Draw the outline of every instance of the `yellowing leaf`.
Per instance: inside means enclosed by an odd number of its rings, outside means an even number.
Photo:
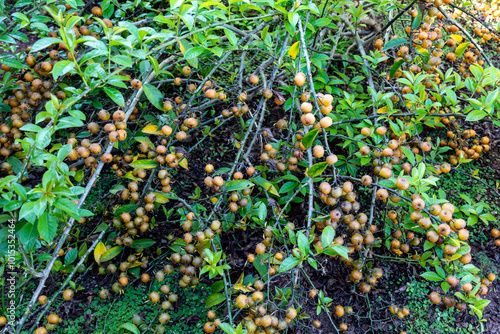
[[[137,155],[133,157],[133,161],[131,162],[134,162],[138,160],[139,160],[139,158],[147,157],[146,155],[142,154],[138,153],[140,154],[137,154]],[[155,149],[154,146],[153,149]]]
[[[129,163],[129,166],[137,169],[149,169],[154,168],[158,165],[157,164],[154,160],[147,159],[143,159],[145,160],[137,160],[133,162]]]
[[[251,292],[255,290],[248,287],[241,284],[237,284],[232,287],[234,288],[232,289],[241,291],[246,292]]]
[[[145,137],[135,137],[134,139],[140,143],[146,143],[151,150],[155,150],[155,146],[154,145],[149,138]]]
[[[178,42],[181,53],[184,55],[186,51],[185,48],[181,42],[180,41]]]
[[[203,240],[201,244],[201,249],[199,249],[199,252],[201,255],[200,251],[203,251],[205,249],[210,249],[212,245],[211,240],[207,238],[208,239]]]
[[[416,46],[415,48],[417,52],[421,54],[426,55],[428,56],[429,54],[429,52],[424,48],[420,46]]]
[[[101,242],[99,243],[98,243],[94,250],[94,258],[97,263],[100,263],[100,260],[103,254],[105,254],[107,251],[106,246]]]
[[[135,261],[135,262],[131,264],[128,268],[131,269],[142,265],[142,262],[139,261]]]
[[[382,114],[386,114],[388,110],[388,107],[386,106],[383,107],[377,110],[377,113]]]
[[[297,56],[299,52],[300,48],[300,42],[298,41],[292,45],[289,50],[287,54],[293,58],[291,59],[295,59]]]
[[[155,192],[156,196],[156,198],[155,202],[162,204],[169,202],[169,199],[163,194],[159,192]]]
[[[143,180],[134,176],[133,175],[132,171],[127,172],[123,177],[124,178],[125,178],[135,181],[142,182]]]
[[[235,142],[235,146],[238,150],[241,146],[242,145],[238,142]]]
[[[122,247],[120,246],[115,246],[102,255],[100,259],[103,262],[107,262],[119,255],[121,253]]]
[[[265,190],[278,197],[280,197],[280,196],[274,185],[262,177],[259,176],[254,178],[251,181],[256,184],[260,186]]]
[[[462,36],[455,34],[453,34],[449,36],[459,43],[462,42],[463,38]]]
[[[15,153],[14,156],[19,159],[20,159],[20,160],[25,158],[27,154],[25,154],[27,153],[23,151],[19,151]]]
[[[188,162],[186,158],[182,158],[179,162],[179,166],[183,167],[184,169],[188,169]]]
[[[161,131],[157,131],[157,125],[151,124],[149,124],[141,130],[144,133],[160,135],[164,135],[163,134]]]
[[[243,285],[244,273],[242,273],[239,278],[235,285],[233,287],[234,290],[237,290],[247,292],[252,292],[256,290],[250,287],[246,286]]]
[[[462,57],[465,51],[469,45],[471,43],[467,42],[464,42],[457,46],[455,53],[456,57]]]

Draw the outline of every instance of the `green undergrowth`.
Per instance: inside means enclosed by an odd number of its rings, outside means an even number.
[[[416,278],[412,278],[410,283],[407,284],[407,288],[404,293],[405,297],[405,304],[410,310],[410,315],[403,320],[402,330],[406,331],[409,334],[431,334],[440,333],[463,334],[472,334],[479,333],[480,329],[475,325],[468,323],[461,323],[459,319],[459,311],[455,308],[446,308],[444,305],[436,306],[431,303],[428,297],[433,290],[431,283],[426,281],[422,282],[417,281]]]
[[[437,183],[438,188],[431,190],[430,195],[437,194],[440,188],[448,195],[448,199],[455,205],[462,205],[466,203],[462,196],[464,195],[471,199],[473,203],[482,202],[489,206],[488,212],[497,218],[500,217],[500,202],[493,191],[477,180],[473,180],[470,176],[454,171],[451,177],[441,177]],[[491,161],[488,158],[481,162],[471,162],[464,166],[458,169],[471,173],[495,189],[495,170],[489,166]],[[492,226],[499,226],[498,222],[490,222],[486,229],[484,223],[479,223],[473,226],[469,226],[470,235],[469,240],[474,243],[485,243],[492,239],[489,233]]]
[[[146,325],[151,324],[151,328],[144,333],[153,333],[155,327],[159,324],[158,315],[165,312],[170,314],[171,320],[165,325],[166,333],[176,334],[195,333],[201,333],[206,319],[207,310],[204,302],[210,293],[210,288],[201,283],[194,288],[188,288],[175,291],[179,296],[178,308],[164,312],[160,307],[161,303],[153,304],[149,301],[149,293],[153,291],[159,291],[161,284],[166,284],[174,287],[178,284],[171,278],[167,278],[159,284],[156,280],[149,291],[145,285],[135,286],[128,286],[121,295],[111,294],[108,300],[102,300],[96,295],[89,304],[81,304],[74,309],[83,309],[83,314],[73,320],[63,319],[62,323],[52,334],[77,334],[86,333],[103,334],[112,333],[117,334],[129,332],[119,327],[126,323],[131,323],[133,315],[140,315]],[[58,309],[63,309],[63,305],[57,305]]]

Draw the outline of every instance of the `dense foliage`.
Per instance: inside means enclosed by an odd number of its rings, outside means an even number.
[[[175,333],[188,312],[187,303],[204,303],[203,315],[197,313],[196,333],[361,332],[406,333],[405,317],[422,320],[411,313],[404,300],[384,300],[378,312],[370,306],[386,287],[394,265],[410,268],[419,280],[431,281],[431,291],[419,297],[429,310],[453,309],[466,314],[475,332],[485,331],[483,314],[498,271],[479,264],[471,233],[487,231],[482,247],[499,250],[498,182],[491,184],[466,167],[490,159],[497,165],[500,121],[499,6],[496,1],[295,1],[288,0],[206,1],[20,0],[16,2],[0,1],[1,91],[0,252],[3,294],[0,323],[5,333],[74,333],[63,317],[77,318],[76,300],[93,299],[92,310],[101,317],[98,305],[112,305],[128,293],[125,287],[133,285],[146,296],[142,301],[126,298],[118,312],[127,320],[112,324],[114,332]],[[469,188],[486,190],[485,198],[467,192],[453,195],[441,182],[463,174],[468,176]],[[326,283],[332,276],[343,293],[335,295]],[[147,315],[134,313],[139,302],[147,304]]]

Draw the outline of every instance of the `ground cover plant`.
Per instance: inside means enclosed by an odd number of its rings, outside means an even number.
[[[497,276],[500,272],[500,44],[500,3],[493,1],[438,0],[430,1],[301,1],[283,0],[225,1],[1,0],[0,5],[1,120],[0,125],[0,270],[1,276],[0,333],[8,333],[384,333],[497,333],[500,326]]]

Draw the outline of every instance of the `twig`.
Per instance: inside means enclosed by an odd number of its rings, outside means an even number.
[[[364,49],[364,43],[368,43],[366,42],[362,42],[356,30],[355,29],[355,33],[354,37],[357,44],[362,60],[363,58],[363,63],[367,71],[368,77],[368,83],[369,87],[375,90],[375,88],[372,75],[370,66],[367,59],[366,58],[366,53]],[[376,100],[372,94],[370,94],[370,96],[373,102],[372,106],[373,114],[376,114],[376,105],[377,101]],[[349,28],[353,28],[350,22],[342,15],[343,16],[340,16],[343,21]]]
[[[379,34],[383,32],[387,29],[398,19],[408,11],[417,1],[418,0],[414,0],[411,2],[403,9],[392,19],[380,30],[377,34],[365,41],[365,43],[369,43],[374,40],[378,35]]]
[[[314,84],[312,78],[312,73],[304,35],[304,31],[303,29],[301,19],[298,22],[298,27],[300,35],[301,45],[306,63],[307,71],[309,82],[310,88],[314,96],[314,101],[319,115],[321,113],[318,105],[317,96],[314,89]],[[313,200],[314,192],[313,179],[309,178],[307,182],[309,187],[308,201],[307,224],[306,237],[309,238],[310,231],[312,222],[313,207]],[[308,162],[308,168],[312,168],[312,151],[310,146],[307,150]],[[306,134],[309,130],[309,127],[305,126]]]

